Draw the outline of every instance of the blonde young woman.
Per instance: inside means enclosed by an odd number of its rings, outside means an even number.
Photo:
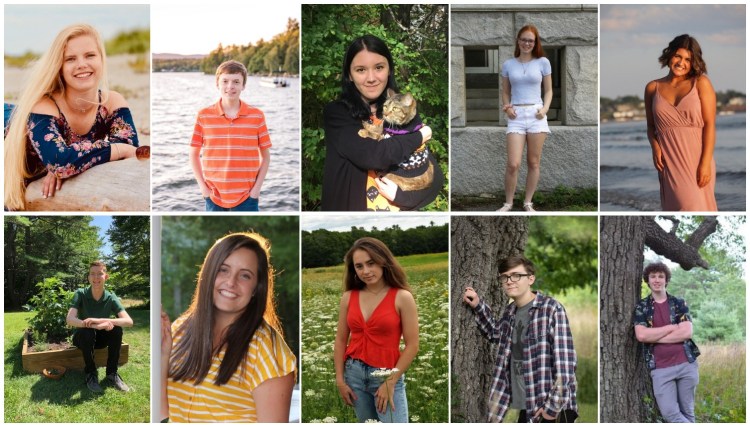
[[[22,90],[16,107],[11,116],[5,139],[5,180],[4,207],[10,210],[23,210],[26,206],[26,187],[29,181],[44,176],[42,196],[51,197],[62,187],[62,180],[106,162],[135,156],[138,145],[138,138],[128,104],[120,94],[108,89],[107,79],[106,54],[100,35],[91,25],[76,24],[64,28],[56,37],[52,44],[30,71],[28,81]]]
[[[546,115],[550,107],[553,95],[550,62],[544,55],[537,28],[532,25],[526,25],[519,30],[517,37],[514,58],[505,61],[502,66],[502,92],[503,110],[508,119],[506,134],[508,155],[505,176],[505,204],[496,211],[505,212],[512,210],[515,191],[524,145],[527,147],[527,172],[525,196],[522,208],[528,212],[534,212],[532,198],[539,180],[542,149],[549,130]]]

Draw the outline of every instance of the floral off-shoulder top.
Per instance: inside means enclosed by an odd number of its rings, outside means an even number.
[[[29,168],[34,174],[50,171],[60,178],[67,178],[80,173],[94,166],[109,162],[111,154],[111,143],[123,143],[138,147],[138,137],[130,110],[126,107],[117,109],[110,114],[106,107],[99,104],[94,124],[86,134],[80,135],[73,131],[58,106],[59,118],[51,115],[31,113],[27,124],[29,141],[27,156]]]

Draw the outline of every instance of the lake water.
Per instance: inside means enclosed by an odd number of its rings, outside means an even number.
[[[152,92],[152,183],[153,187],[152,206],[153,211],[205,211],[205,206],[189,162],[189,146],[198,110],[217,102],[220,96],[213,76],[200,73],[153,73],[151,82]],[[260,202],[260,212],[272,211],[299,212],[300,164],[300,102],[299,79],[290,78],[290,87],[277,89],[259,86],[259,77],[249,77],[241,99],[264,112],[272,143],[270,166],[261,191]]]
[[[658,175],[653,165],[651,148],[647,138],[646,121],[618,123],[603,123],[600,127],[600,207],[601,211],[661,211]],[[715,194],[719,211],[746,211],[746,114],[717,116],[716,131],[716,142],[714,156],[717,169],[717,177]]]

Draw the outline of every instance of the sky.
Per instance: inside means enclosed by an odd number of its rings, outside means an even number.
[[[674,37],[687,33],[696,38],[701,46],[709,77],[717,92],[731,89],[746,93],[746,5],[604,5],[600,7],[600,62],[601,96],[612,98],[625,95],[637,95],[642,98],[646,84],[667,74],[667,70],[661,68],[658,59],[662,51]]]
[[[29,50],[40,54],[47,49],[59,31],[66,26],[75,23],[87,23],[94,26],[105,40],[109,39],[121,31],[149,27],[149,9],[147,5],[4,5],[4,42],[5,54],[18,55],[22,54]]]
[[[94,215],[93,218],[92,225],[99,227],[98,233],[104,244],[102,247],[102,252],[103,256],[109,256],[112,252],[112,248],[106,233],[112,222],[112,216],[106,216]]]
[[[431,215],[427,216],[405,215],[387,215],[380,214],[367,217],[352,215],[339,216],[335,215],[310,215],[301,217],[301,229],[307,231],[311,231],[319,229],[326,229],[332,231],[350,231],[352,226],[359,227],[369,230],[375,227],[381,230],[397,224],[403,229],[414,228],[420,226],[429,226],[431,221],[438,226],[448,223],[450,218],[444,215]]]
[[[215,49],[220,42],[224,46],[233,44],[240,45],[254,44],[261,39],[270,40],[276,35],[285,31],[289,17],[300,21],[300,7],[279,7],[279,3],[225,3],[204,2],[200,4],[153,4],[151,8],[152,18],[152,53],[206,54]]]

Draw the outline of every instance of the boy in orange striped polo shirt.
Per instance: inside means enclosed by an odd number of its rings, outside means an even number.
[[[206,211],[258,211],[258,203],[261,187],[266,175],[270,161],[270,151],[271,143],[263,112],[240,100],[240,94],[244,90],[247,79],[247,70],[242,63],[231,60],[223,63],[216,69],[216,81],[221,97],[217,103],[201,110],[198,115],[190,146],[190,162],[196,179],[206,204]]]

